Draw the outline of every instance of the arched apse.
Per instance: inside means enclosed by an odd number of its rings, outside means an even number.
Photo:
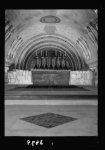
[[[98,38],[97,32],[98,30],[98,25],[97,14],[92,10],[69,10],[65,11],[63,10],[51,11],[35,10],[29,11],[21,10],[8,10],[10,11],[6,11],[5,28],[5,33],[6,33],[5,37],[6,49],[5,47],[6,55],[6,61],[8,64],[8,66],[12,64],[14,66],[18,68],[17,66],[23,66],[23,60],[26,64],[25,59],[29,63],[31,59],[33,59],[35,53],[38,52],[38,54],[43,50],[47,49],[51,49],[59,51],[64,53],[69,54],[70,59],[69,63],[72,65],[74,61],[71,60],[75,60],[75,61],[77,65],[73,65],[76,66],[81,66],[79,65],[81,64],[77,62],[79,61],[86,63],[89,67],[90,68],[96,67],[98,46],[97,42]],[[57,22],[57,18],[61,19]],[[78,67],[73,67],[76,68],[80,68]],[[40,47],[37,46],[40,45]]]
[[[43,53],[45,51],[55,51],[55,57],[57,52],[57,55],[59,52],[58,58],[61,54],[63,60],[64,56],[67,61],[65,62],[67,62],[69,66],[68,69],[75,70],[87,70],[89,68],[88,65],[85,60],[80,49],[77,49],[73,42],[72,42],[68,39],[60,35],[55,34],[53,35],[49,35],[43,34],[45,35],[39,35],[32,38],[21,46],[19,50],[15,52],[15,50],[13,50],[15,54],[14,57],[14,63],[16,68],[21,69],[29,69],[29,63],[31,63],[32,59],[38,57],[38,56],[41,57],[41,52]],[[13,53],[12,50],[11,53]]]

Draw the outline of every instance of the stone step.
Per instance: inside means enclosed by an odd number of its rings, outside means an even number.
[[[50,100],[20,100],[16,99],[18,100],[13,101],[15,100],[5,100],[5,105],[38,105],[36,106],[41,105],[56,105],[54,106],[60,105],[58,106],[63,105],[63,106],[65,105],[69,106],[67,105],[73,105],[71,106],[76,105],[74,106],[80,105],[84,105],[84,106],[88,105],[93,106],[91,105],[97,106],[98,105],[98,101],[96,100],[91,100],[91,101],[87,99],[87,100],[84,101],[79,99],[77,101],[73,100],[69,100],[71,101],[67,100],[63,99],[65,100],[55,100],[57,101],[53,100],[48,101]]]
[[[97,97],[97,95],[87,95],[89,96],[85,95],[70,95],[72,96],[68,95],[41,95],[37,96],[39,95],[35,96],[36,95],[33,96],[29,95],[31,96],[23,95],[21,96],[17,95],[7,95],[9,96],[5,96],[5,100],[18,100],[16,99],[21,100],[56,100],[54,101],[59,100],[65,100],[63,99],[68,100],[73,100],[71,99],[76,100],[81,99],[82,100],[86,100],[88,97],[88,101],[89,100],[99,99]]]

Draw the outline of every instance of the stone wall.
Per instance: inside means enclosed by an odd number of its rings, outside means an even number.
[[[15,70],[17,71],[12,71],[8,72],[8,81],[9,79],[8,84],[21,84],[28,85],[32,84],[32,82],[31,78],[32,80],[31,75],[31,71]]]
[[[93,83],[93,73],[90,71],[71,71],[70,75],[71,73],[71,76],[69,84],[74,85],[92,85]]]

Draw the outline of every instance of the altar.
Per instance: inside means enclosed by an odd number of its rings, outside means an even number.
[[[89,71],[79,71],[63,70],[53,70],[37,69],[32,69],[31,71],[21,70],[17,70],[9,72],[8,73],[8,84],[17,85],[27,85],[44,86],[62,86],[79,85],[93,85],[94,81],[92,80],[94,80],[93,76],[93,72]]]
[[[45,85],[50,86],[55,85],[59,86],[64,85],[62,86],[69,85],[70,75],[70,71],[68,70],[33,70],[32,73],[32,80],[34,85],[39,85],[37,86],[41,85]]]

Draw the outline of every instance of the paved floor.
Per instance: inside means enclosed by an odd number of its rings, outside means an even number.
[[[36,106],[38,105],[32,106],[28,106],[23,105],[19,106],[5,106],[5,136],[97,136],[97,106],[55,106]],[[52,128],[48,128],[42,127],[38,125],[33,124],[19,119],[22,118],[37,115],[42,114],[44,113],[54,113],[65,116],[77,118],[77,120],[60,125]]]

